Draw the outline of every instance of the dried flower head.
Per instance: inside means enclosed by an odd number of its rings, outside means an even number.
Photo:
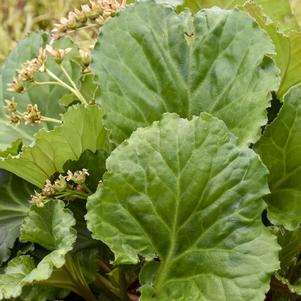
[[[16,112],[17,108],[17,104],[14,97],[13,97],[9,100],[6,99],[5,101],[6,105],[5,104],[5,109],[10,112]]]
[[[10,123],[16,125],[16,126],[20,125],[21,119],[21,117],[17,114],[14,112],[11,113],[11,114],[7,116],[8,119]]]
[[[45,196],[49,197],[54,195],[55,194],[55,190],[50,180],[48,179],[47,179],[45,184],[42,190],[42,194]]]
[[[7,85],[8,91],[20,93],[24,92],[24,81],[22,79],[18,78],[15,77],[12,82]]]
[[[19,93],[23,92],[25,88],[24,87],[24,82],[27,81],[33,81],[34,77],[37,72],[44,72],[45,70],[45,63],[47,58],[45,49],[41,48],[40,47],[39,53],[37,58],[33,58],[32,60],[28,60],[22,65],[21,69],[18,69],[16,73],[17,73],[17,77],[13,79],[12,83],[8,84],[8,90],[11,91]]]
[[[69,169],[67,172],[67,176],[65,177],[66,181],[69,181],[67,182],[72,181],[73,181],[73,171],[72,173]]]
[[[85,183],[87,175],[88,177],[89,175],[88,170],[86,169],[81,169],[83,170],[74,172],[73,180],[75,183],[80,185]]]
[[[53,57],[54,57],[55,61],[60,64],[63,60],[66,55],[72,50],[72,48],[60,49],[53,48],[51,45],[47,45],[46,47],[46,51]]]
[[[117,11],[125,6],[125,0],[104,0],[92,1],[88,4],[82,5],[80,9],[76,9],[68,14],[68,18],[62,18],[59,24],[55,24],[55,27],[52,31],[52,35],[55,40],[61,37],[66,33],[71,32],[78,29],[89,25],[102,26],[107,19],[115,15]]]
[[[41,121],[41,117],[42,117],[37,105],[28,104],[27,109],[27,110],[23,115],[23,119],[24,117],[25,124],[39,124]]]
[[[80,185],[85,183],[87,175],[88,177],[89,175],[88,170],[84,168],[84,169],[77,171],[74,172],[74,173],[69,170],[67,171],[67,175],[65,179],[68,181],[73,181],[75,183]]]
[[[71,12],[68,13],[68,29],[69,27],[72,31],[72,29],[76,29],[77,28],[78,18],[77,20],[77,15],[76,13],[71,11]]]
[[[77,22],[78,20],[77,26],[79,26],[79,24],[84,24],[86,23],[88,19],[87,16],[88,12],[85,11],[87,10],[86,6],[89,7],[88,5],[83,5],[81,10],[77,9],[74,10],[75,15],[76,13]]]
[[[101,5],[101,1],[90,1],[90,12],[87,13],[87,15],[90,20],[94,20],[99,16],[102,14],[103,10]]]
[[[90,65],[92,60],[91,53],[90,51],[80,49],[79,51],[81,59],[81,62],[84,68],[86,68]]]
[[[55,191],[60,192],[64,191],[67,187],[67,183],[65,177],[61,175],[59,175],[59,178],[54,182],[53,187]]]
[[[31,196],[31,201],[32,205],[34,205],[38,207],[44,207],[45,203],[46,197],[40,193],[37,193],[35,190],[35,194]]]
[[[40,48],[39,53],[37,59],[37,67],[39,72],[45,72],[45,65],[47,58],[47,53],[45,48]]]
[[[96,24],[99,24],[97,25],[101,26],[105,23],[106,19],[102,16],[98,16],[95,20]]]

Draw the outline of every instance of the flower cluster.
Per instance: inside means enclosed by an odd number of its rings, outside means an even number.
[[[61,64],[65,56],[71,51],[72,51],[72,48],[60,49],[53,48],[51,45],[47,45],[45,49],[46,49],[47,53],[49,53],[55,60],[58,64]]]
[[[67,173],[66,179],[69,183],[71,181],[78,185],[81,185],[85,183],[87,175],[88,177],[89,175],[88,171],[87,169],[83,169],[79,171],[75,171],[74,173],[69,170]]]
[[[34,79],[34,75],[38,72],[44,72],[45,70],[45,64],[47,56],[46,55],[46,50],[42,48],[41,48],[37,57],[27,61],[23,64],[21,69],[17,70],[17,74],[14,78],[12,82],[13,83],[8,84],[8,90],[11,91],[15,92],[20,93],[24,92],[25,88],[24,86],[24,82],[29,81],[33,81]]]
[[[88,4],[82,5],[80,9],[76,9],[70,12],[66,18],[62,18],[58,24],[55,24],[55,27],[52,31],[52,35],[55,40],[61,37],[66,33],[68,33],[89,25],[101,27],[107,19],[115,15],[117,11],[125,6],[125,1],[111,0],[99,0],[97,1],[92,1]]]
[[[58,198],[63,197],[68,198],[76,197],[78,193],[82,193],[80,192],[87,193],[87,187],[85,184],[87,177],[89,174],[87,169],[83,169],[78,171],[72,172],[69,169],[66,176],[60,175],[53,183],[47,178],[45,185],[40,193],[36,192],[31,197],[31,203],[38,207],[43,207],[48,200],[52,198]]]
[[[86,68],[90,65],[92,61],[91,52],[89,51],[80,49],[79,52],[81,60],[81,63],[84,68]]]
[[[62,62],[64,58],[73,48],[59,49],[54,48],[50,45],[48,45],[44,48],[40,48],[39,53],[37,57],[27,61],[21,66],[21,69],[16,70],[16,76],[14,77],[12,82],[8,84],[8,91],[16,92],[21,93],[25,91],[25,82],[33,82],[36,73],[41,72],[45,72],[46,68],[47,54],[53,57],[58,64]]]
[[[22,113],[18,111],[17,110],[17,104],[14,98],[10,99],[12,100],[5,100],[6,104],[5,109],[6,109],[8,113],[7,117],[10,123],[16,125],[16,126],[20,125],[21,121],[24,121],[25,125],[30,124],[36,125],[41,123],[42,117],[41,113],[37,105],[28,104],[27,109],[26,111]]]

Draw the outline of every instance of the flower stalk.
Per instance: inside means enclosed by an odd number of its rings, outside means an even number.
[[[127,1],[121,0],[105,0],[91,1],[87,4],[83,5],[78,9],[73,10],[68,13],[67,17],[62,18],[58,24],[55,24],[52,34],[53,39],[56,40],[64,36],[64,35],[72,33],[80,29],[86,28],[85,29],[93,27],[99,30],[104,23],[110,18],[114,16],[119,10],[125,7]]]
[[[66,175],[59,175],[57,179],[53,183],[51,180],[47,179],[43,188],[40,193],[36,192],[32,196],[31,203],[38,207],[43,207],[46,203],[52,199],[64,199],[68,200],[78,199],[82,199],[86,200],[92,192],[85,183],[89,174],[87,169],[83,168],[84,169],[73,172],[68,170]]]

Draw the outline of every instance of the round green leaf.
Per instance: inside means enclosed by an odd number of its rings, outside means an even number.
[[[198,115],[203,111],[211,113],[224,121],[227,125],[239,138],[241,143],[254,142],[259,135],[261,125],[265,124],[269,91],[277,89],[278,81],[278,73],[271,59],[264,56],[274,52],[274,48],[269,38],[249,16],[237,10],[225,10],[217,9],[203,10],[193,17],[188,12],[178,15],[171,8],[150,2],[134,4],[104,25],[100,39],[94,51],[92,68],[97,75],[101,93],[100,102],[106,114],[106,126],[112,130],[113,139],[119,144],[137,128],[146,126],[157,120],[166,112],[175,112],[181,116],[190,118],[194,115]]]
[[[277,252],[278,247],[274,237],[263,227],[261,220],[261,213],[265,207],[262,197],[269,192],[267,185],[267,171],[256,154],[251,150],[238,145],[236,139],[228,130],[223,122],[203,112],[200,117],[195,117],[190,121],[183,119],[174,114],[165,114],[162,121],[153,123],[151,127],[139,129],[127,140],[115,149],[107,161],[107,172],[104,176],[103,185],[88,201],[87,221],[94,238],[104,241],[115,253],[117,263],[125,264],[138,263],[138,255],[145,257],[150,262],[141,274],[142,289],[141,301],[152,300],[169,301],[173,300],[228,301],[262,301],[269,286],[270,274],[278,268]],[[161,262],[152,261],[157,255]]]

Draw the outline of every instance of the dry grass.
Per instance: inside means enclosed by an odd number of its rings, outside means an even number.
[[[84,0],[51,0],[53,1],[45,0],[0,0],[0,64],[3,62],[9,52],[14,46],[16,42],[26,35],[29,31],[41,29],[50,29],[55,21],[66,14],[66,12],[78,6],[82,3],[87,2]]]

